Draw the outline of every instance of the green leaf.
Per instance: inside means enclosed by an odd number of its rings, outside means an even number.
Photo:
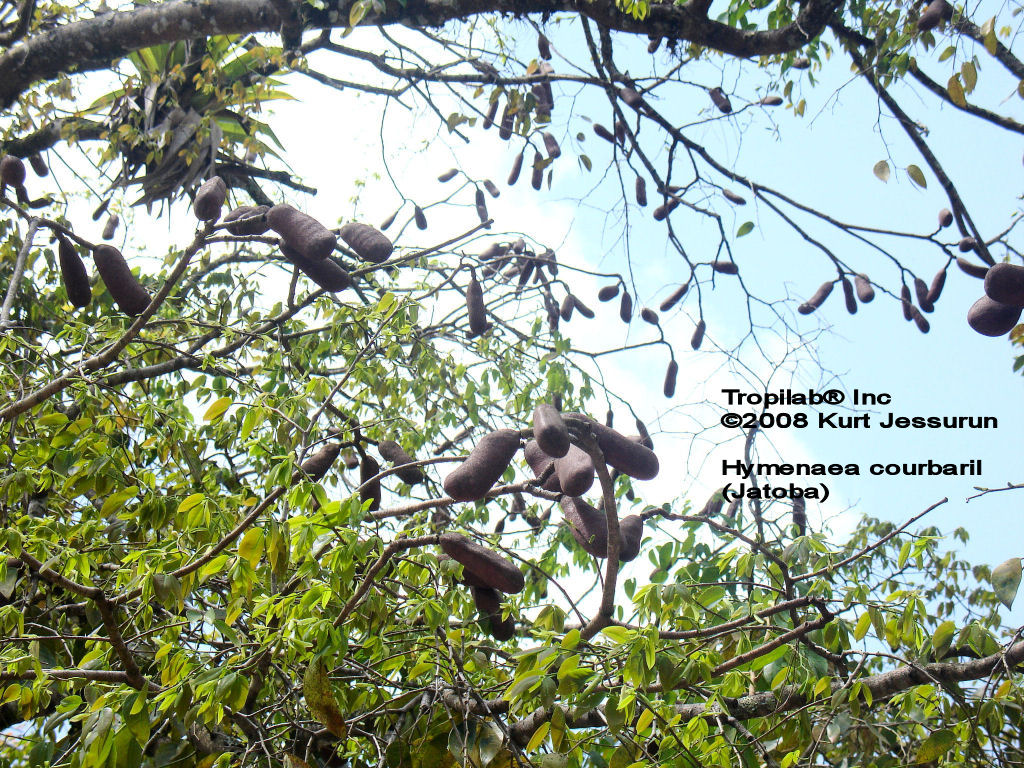
[[[972,61],[965,61],[961,68],[961,73],[964,83],[964,89],[966,93],[970,93],[975,89],[977,82],[977,69]]]
[[[888,162],[885,160],[881,160],[876,163],[873,168],[873,172],[875,176],[884,182],[888,182],[890,175],[890,168]]]
[[[629,641],[633,638],[633,632],[627,628],[615,625],[603,628],[600,632],[605,635],[617,643],[625,643]]]
[[[568,761],[568,755],[560,753],[547,753],[531,758],[531,762],[540,768],[566,768]]]
[[[916,755],[916,762],[921,763],[934,761],[943,756],[956,742],[956,737],[952,730],[948,729],[942,729],[932,733],[920,746]]]
[[[303,694],[308,708],[315,719],[323,725],[333,734],[342,739],[347,737],[347,727],[334,695],[330,682],[326,665],[322,657],[317,656],[308,666],[303,681]]]
[[[947,88],[951,101],[958,106],[963,107],[967,104],[963,88],[960,82],[958,75],[954,75],[948,80]]]
[[[1020,585],[1022,572],[1022,560],[1018,556],[1005,561],[995,568],[991,574],[991,581],[996,596],[1007,608],[1011,608]]]
[[[207,410],[204,415],[204,421],[213,421],[224,414],[224,413],[232,403],[232,397],[224,396],[215,401]]]
[[[240,557],[248,561],[255,568],[263,554],[265,542],[264,531],[260,528],[252,528],[246,532],[239,544],[238,553]]]
[[[859,641],[865,637],[871,625],[871,617],[869,613],[865,612],[859,618],[855,627],[854,634],[854,638]]]
[[[736,237],[742,237],[750,233],[754,228],[754,223],[750,221],[746,221],[738,228],[736,233]]]
[[[372,0],[358,0],[350,7],[349,18],[349,27],[355,27],[360,23],[372,7]]]
[[[937,658],[941,657],[948,648],[955,632],[955,625],[953,621],[948,620],[941,623],[936,629],[933,635],[932,644],[935,654]]]
[[[547,721],[545,721],[537,728],[527,745],[526,749],[527,753],[536,751],[545,740],[549,732],[551,724]]]
[[[912,181],[922,188],[927,188],[927,181],[922,171],[918,166],[911,164],[906,169]]]

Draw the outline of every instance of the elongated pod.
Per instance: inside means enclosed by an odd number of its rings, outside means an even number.
[[[810,314],[820,307],[832,292],[835,283],[827,281],[821,285],[808,301],[798,307],[799,314]]]
[[[524,451],[525,458],[536,478],[541,478],[550,467],[551,473],[542,486],[544,490],[555,492],[562,492],[558,477],[554,470],[554,458],[544,453],[535,440],[529,440],[526,445]]]
[[[901,303],[904,319],[908,321],[913,320],[911,297],[910,289],[905,283],[901,289]]]
[[[394,440],[382,440],[378,445],[378,451],[383,458],[399,468],[396,473],[402,481],[410,485],[415,485],[424,481],[425,477],[421,469],[416,466],[401,467],[403,465],[412,464],[415,460]]]
[[[511,111],[511,104],[507,102],[499,128],[499,138],[506,141],[510,139],[512,134],[514,125],[515,113]]]
[[[691,340],[691,347],[694,351],[699,350],[704,338],[706,330],[706,322],[702,319],[696,324]]]
[[[336,238],[333,233],[312,217],[286,204],[272,206],[267,213],[268,226],[279,235],[295,251],[307,259],[314,260],[325,259],[336,247]]]
[[[542,157],[539,153],[535,153],[531,179],[531,184],[534,189],[538,191],[541,189],[543,181],[543,174],[544,170]]]
[[[478,217],[481,222],[485,222],[489,219],[485,195],[483,190],[478,188],[475,192],[475,206]]]
[[[220,218],[221,211],[227,197],[227,188],[223,179],[219,176],[213,176],[201,185],[193,201],[193,211],[197,219],[201,221],[215,221]]]
[[[1014,307],[1024,307],[1024,266],[1017,265],[1003,262],[996,264],[988,269],[984,279],[984,289],[987,296],[997,302]]]
[[[928,333],[930,330],[930,325],[918,307],[911,305],[911,318],[919,330],[923,333]]]
[[[619,282],[601,288],[598,293],[598,300],[602,302],[607,302],[612,300],[619,294],[620,288]]]
[[[645,103],[641,95],[631,87],[623,87],[618,90],[618,95],[627,105],[636,110],[644,109]]]
[[[427,230],[428,224],[425,213],[421,207],[417,205],[414,205],[414,222],[418,229],[423,230]]]
[[[446,533],[439,536],[439,544],[445,553],[463,565],[464,571],[470,571],[476,579],[491,588],[510,594],[521,592],[525,586],[525,579],[522,573],[513,562],[505,558],[496,552],[480,545],[459,534]]]
[[[593,129],[594,133],[601,138],[611,143],[615,143],[615,135],[603,125],[599,123],[593,123]]]
[[[640,313],[641,319],[649,324],[657,326],[660,321],[656,312],[648,307],[642,308]]]
[[[734,275],[738,274],[738,267],[734,262],[725,260],[716,260],[710,263],[713,270],[722,274]]]
[[[98,274],[120,310],[127,315],[136,316],[142,313],[150,303],[151,297],[134,276],[120,251],[111,245],[98,245],[93,253],[93,258]]]
[[[485,130],[489,129],[494,123],[498,108],[499,106],[497,98],[490,100],[484,120],[481,127]]]
[[[1002,336],[1010,331],[1019,321],[1022,309],[997,302],[986,295],[982,297],[972,305],[968,313],[968,322],[972,329],[981,334],[992,337]]]
[[[619,560],[623,562],[629,562],[635,559],[639,554],[643,533],[643,519],[637,515],[629,515],[619,521],[620,545]]]
[[[340,236],[345,242],[361,259],[374,263],[381,263],[387,260],[393,252],[393,245],[389,238],[372,226],[363,223],[351,222],[344,225],[340,230]]]
[[[678,364],[676,360],[672,359],[667,366],[663,386],[663,393],[666,398],[672,398],[675,393],[678,370]]]
[[[560,458],[566,455],[570,448],[570,442],[568,430],[559,412],[551,405],[547,403],[539,403],[535,408],[532,419],[534,438],[538,446],[546,454],[554,458]]]
[[[437,179],[440,182],[445,183],[453,179],[458,173],[458,168],[451,168],[438,176]]]
[[[26,180],[27,172],[23,161],[19,158],[12,155],[5,155],[0,161],[0,182],[4,185],[16,188],[22,186]]]
[[[595,475],[595,467],[590,456],[576,445],[570,444],[567,452],[563,457],[555,459],[554,464],[555,472],[561,492],[571,496],[579,496],[588,491],[594,483]]]
[[[858,307],[853,284],[849,280],[845,275],[841,279],[846,307],[849,314],[856,314]]]
[[[945,267],[936,273],[930,285],[927,297],[929,301],[933,304],[938,301],[943,289],[947,273]]]
[[[539,34],[537,43],[540,56],[543,60],[550,60],[552,56],[549,42],[545,35],[543,33]]]
[[[514,159],[507,182],[509,186],[515,185],[520,175],[522,168],[524,157],[524,153],[520,152]]]
[[[227,224],[226,228],[229,233],[236,236],[261,235],[268,231],[269,225],[266,219],[266,214],[269,210],[269,206],[262,205],[258,206],[239,206],[224,216],[223,222]]]
[[[861,303],[870,303],[876,295],[868,277],[863,274],[857,274],[854,279],[855,288],[858,298]]]
[[[979,279],[985,279],[989,267],[975,264],[961,257],[956,257],[957,266],[966,274]]]
[[[732,106],[730,101],[719,86],[710,90],[709,93],[711,99],[717,109],[724,114],[732,113]]]
[[[62,234],[57,234],[58,256],[62,279],[69,301],[76,307],[81,308],[87,306],[91,300],[91,290],[88,273],[85,264],[70,240]]]
[[[472,271],[466,291],[466,301],[470,330],[469,338],[474,338],[484,333],[490,327],[486,317],[486,308],[484,302],[482,289],[474,273]]]
[[[807,518],[806,515],[806,502],[803,496],[798,496],[793,499],[792,510],[792,517],[793,523],[797,526],[800,536],[806,535]]]
[[[487,493],[498,480],[508,466],[519,447],[520,442],[518,432],[507,429],[499,429],[482,437],[465,461],[444,479],[444,490],[456,501],[472,501],[484,498]]]
[[[728,189],[723,189],[722,193],[725,198],[736,205],[746,205],[746,199]]]
[[[642,207],[646,207],[648,201],[646,187],[646,182],[644,178],[637,175],[635,185],[635,198],[638,205]]]
[[[629,292],[625,290],[623,290],[620,300],[619,313],[620,318],[623,322],[628,324],[632,318],[632,309],[633,307],[632,298]]]
[[[659,309],[662,312],[667,312],[670,310],[684,297],[688,290],[689,284],[689,280],[680,286],[668,297],[660,304]]]
[[[305,459],[300,465],[300,469],[314,481],[318,481],[324,477],[339,455],[342,446],[338,443],[327,443]]]
[[[549,132],[543,132],[542,137],[548,157],[552,160],[561,156],[561,152],[560,147],[555,137]]]
[[[616,431],[586,416],[583,416],[588,422],[608,464],[633,478],[641,480],[649,480],[657,476],[659,469],[659,462],[654,452]]]
[[[940,228],[944,228],[950,226],[955,218],[949,209],[942,209],[938,215],[938,224]]]
[[[292,248],[288,242],[283,240],[278,244],[281,254],[321,288],[330,292],[339,292],[352,286],[351,276],[331,258],[317,259],[308,259],[300,253]]]
[[[483,184],[488,193],[492,198],[496,198],[500,197],[500,191],[496,184],[489,179],[485,179]]]
[[[925,312],[930,313],[934,311],[934,305],[928,297],[929,289],[928,285],[921,278],[914,278],[914,290],[916,295],[918,306]]]
[[[368,511],[374,511],[380,508],[382,493],[380,480],[371,481],[380,471],[380,467],[377,461],[371,457],[364,455],[360,463],[360,498],[363,503],[370,502]]]
[[[36,153],[29,156],[28,158],[30,166],[36,175],[41,178],[49,176],[49,170],[41,154]]]
[[[113,240],[120,223],[120,217],[116,214],[112,214],[108,216],[101,234],[102,240]]]
[[[577,543],[587,552],[595,557],[606,558],[608,545],[607,532],[607,518],[604,512],[594,507],[583,499],[577,497],[563,496],[559,502],[572,534]]]

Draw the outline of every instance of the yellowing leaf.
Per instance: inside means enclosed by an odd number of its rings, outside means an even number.
[[[742,237],[750,233],[754,228],[754,223],[750,221],[746,221],[737,230],[736,237]]]
[[[265,544],[265,539],[263,530],[259,528],[252,528],[246,532],[239,544],[238,553],[240,557],[248,561],[255,568],[259,561],[263,553]]]
[[[947,88],[951,101],[958,106],[962,107],[966,107],[966,98],[958,75],[954,75],[949,79]]]
[[[881,160],[876,163],[873,168],[873,172],[875,176],[884,182],[888,181],[890,177],[890,168],[888,162],[885,160]]]
[[[859,618],[854,631],[854,638],[859,641],[865,636],[871,624],[871,618],[869,613],[865,612]]]
[[[636,728],[636,732],[642,732],[653,722],[654,714],[652,710],[648,708],[643,710],[637,719]]]
[[[208,408],[204,415],[204,421],[213,421],[222,415],[232,403],[232,398],[227,396],[218,399]]]
[[[907,172],[913,182],[923,188],[927,188],[927,181],[921,169],[917,166],[912,164],[907,167]]]
[[[948,729],[942,729],[931,734],[921,745],[918,750],[916,757],[916,762],[921,763],[934,761],[943,756],[956,742],[956,737],[952,730]]]
[[[360,23],[372,6],[370,0],[358,0],[350,7],[349,20],[349,27],[355,27]]]
[[[991,581],[996,597],[1009,609],[1012,605],[1021,581],[1022,571],[1022,560],[1018,556],[1004,562],[992,570]]]
[[[974,90],[977,83],[977,70],[973,62],[967,61],[961,66],[961,73],[964,83],[964,89],[965,93],[970,93]]]
[[[318,657],[311,662],[306,671],[303,682],[303,694],[308,708],[314,718],[328,729],[331,733],[340,738],[347,738],[347,727],[332,690],[326,666],[322,658]]]
[[[526,750],[528,753],[536,751],[544,741],[546,738],[550,729],[550,722],[545,721],[537,728],[527,745]]]

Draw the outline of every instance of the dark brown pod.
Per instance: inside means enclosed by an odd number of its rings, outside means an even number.
[[[663,220],[680,204],[680,200],[678,198],[672,197],[665,203],[655,208],[652,215],[655,220],[659,221]]]
[[[560,146],[554,136],[548,132],[543,132],[542,137],[548,157],[551,159],[559,158],[561,154]]]
[[[539,403],[533,412],[532,423],[535,441],[542,451],[549,456],[555,458],[565,457],[570,448],[570,442],[568,430],[558,410],[548,403]]]
[[[667,367],[663,387],[663,393],[666,398],[672,398],[675,393],[677,373],[678,373],[678,364],[675,359],[671,359]]]
[[[399,468],[395,472],[401,480],[409,485],[415,485],[425,481],[425,476],[420,467],[414,466],[403,467],[403,465],[413,464],[415,460],[395,441],[391,440],[383,440],[378,445],[378,451],[384,459]]]
[[[1010,331],[1019,321],[1022,312],[1021,308],[1008,306],[995,301],[987,296],[983,296],[973,304],[968,313],[968,322],[972,329],[981,334],[992,337],[1002,336]]]
[[[266,219],[266,214],[269,210],[269,206],[261,205],[259,206],[240,206],[229,212],[223,220],[229,233],[236,236],[261,235],[268,231],[269,225]],[[234,223],[247,218],[246,222]]]
[[[847,278],[846,276],[843,276],[841,280],[846,307],[849,314],[856,314],[858,308],[857,301],[853,285]]]
[[[370,502],[369,506],[367,511],[375,511],[380,508],[382,493],[380,480],[370,481],[380,473],[380,467],[376,460],[369,456],[363,456],[360,465],[360,498],[362,503]]]
[[[976,278],[983,279],[986,277],[989,267],[975,264],[961,257],[957,257],[956,262],[961,271],[968,275]]]
[[[741,196],[735,193],[728,189],[723,189],[722,193],[725,198],[731,202],[736,205],[746,205],[746,200]]]
[[[500,615],[501,610],[500,599],[500,593],[496,590],[486,586],[482,586],[471,584],[470,591],[476,608],[480,615],[486,618],[489,618],[496,614]],[[466,568],[462,569],[466,574]]]
[[[488,434],[481,438],[466,460],[446,477],[443,484],[446,492],[456,501],[473,501],[484,498],[505,471],[519,447],[520,442],[518,432],[507,429],[499,429]]]
[[[451,168],[438,176],[437,179],[440,182],[444,183],[449,181],[453,179],[458,173],[458,168]]]
[[[632,298],[628,291],[623,290],[620,300],[619,314],[620,318],[623,322],[628,324],[632,318]]]
[[[670,310],[684,297],[688,290],[689,283],[687,282],[678,287],[675,291],[660,304],[659,309],[662,312],[666,312]]]
[[[958,244],[958,248],[960,252],[965,253],[975,251],[977,247],[977,241],[972,237],[968,236],[961,239]]]
[[[928,333],[930,329],[930,324],[917,306],[911,305],[911,318],[921,333]]]
[[[559,502],[574,538],[585,551],[595,557],[606,558],[608,545],[607,534],[607,518],[604,512],[594,507],[581,498],[563,496]]]
[[[515,157],[507,182],[508,186],[513,186],[517,182],[521,172],[524,158],[524,154],[521,152]]]
[[[543,173],[544,169],[542,163],[542,158],[539,153],[535,153],[531,182],[533,188],[539,191],[541,188],[543,180]]]
[[[573,303],[575,309],[579,314],[588,319],[592,319],[595,317],[595,313],[576,296],[570,293],[570,297]]]
[[[630,562],[638,556],[643,534],[643,519],[637,515],[629,515],[619,522],[620,543],[619,560],[623,562]]]
[[[499,197],[501,193],[499,189],[494,182],[489,179],[485,179],[483,184],[488,193],[495,199]]]
[[[150,295],[134,276],[120,251],[111,245],[98,245],[93,253],[93,260],[101,279],[121,311],[128,316],[136,316],[142,313],[150,303]]]
[[[475,543],[460,534],[446,533],[439,536],[439,544],[444,552],[463,565],[464,571],[469,571],[479,580],[483,582],[489,587],[511,595],[520,592],[525,588],[525,579],[514,563],[491,550]]]
[[[401,207],[398,208],[382,222],[379,229],[385,231],[392,226],[397,217],[397,216],[401,209]]]
[[[108,216],[101,234],[102,240],[109,240],[113,239],[119,226],[120,222],[119,216],[116,214],[112,214]]]
[[[930,313],[934,311],[934,304],[928,299],[929,287],[925,282],[919,278],[915,277],[914,282],[914,289],[918,305],[924,312]]]
[[[648,323],[655,326],[659,325],[659,318],[656,312],[649,308],[645,307],[641,309],[640,315],[643,320]]]
[[[658,49],[661,43],[662,39],[661,37],[656,37],[649,42],[647,49],[648,53],[653,55]]]
[[[810,68],[810,62],[808,58],[804,57],[797,57],[792,63],[792,68],[802,70]]]
[[[525,458],[536,478],[540,478],[550,469],[550,473],[542,486],[544,490],[555,492],[562,492],[557,475],[554,471],[554,463],[555,459],[549,456],[540,449],[535,440],[529,440],[526,445],[524,451]]]
[[[561,492],[570,496],[579,496],[588,491],[593,484],[595,477],[595,468],[591,456],[574,444],[570,444],[567,452],[563,457],[555,459],[554,464],[555,473]]]
[[[635,110],[642,110],[645,105],[645,102],[638,92],[629,87],[623,87],[618,90],[619,97],[630,107]]]
[[[484,130],[489,129],[494,123],[498,107],[498,99],[493,99],[489,104],[482,126]]]
[[[620,283],[616,283],[601,288],[598,293],[598,299],[602,302],[607,302],[613,300],[618,295],[620,288]]]
[[[720,87],[714,87],[709,92],[710,97],[716,108],[722,113],[727,114],[732,112],[732,108],[731,103]]]
[[[624,145],[627,137],[627,126],[621,121],[617,119],[613,123],[614,132],[617,142]]]
[[[635,418],[635,423],[638,433],[640,443],[653,451],[654,445],[653,440],[644,422],[638,418]]]
[[[920,32],[928,31],[938,26],[943,20],[952,17],[953,8],[944,0],[932,0],[921,14],[917,22],[917,27]]]
[[[691,339],[691,348],[695,351],[699,349],[703,341],[706,329],[706,322],[702,319],[697,324]]]
[[[99,220],[103,215],[106,211],[111,201],[111,198],[107,198],[100,203],[100,205],[96,208],[92,214],[92,219],[94,222]]]
[[[802,314],[809,314],[821,306],[833,290],[834,283],[830,281],[825,281],[818,289],[807,302],[803,304],[798,308],[798,312]]]
[[[511,110],[511,105],[507,102],[506,105],[499,128],[499,137],[503,140],[509,140],[512,134],[514,125],[514,114]]]
[[[76,307],[81,308],[87,306],[91,300],[91,290],[88,273],[84,262],[69,239],[62,234],[58,234],[58,257],[62,279],[69,301]]]
[[[592,430],[608,464],[633,478],[640,480],[650,480],[657,476],[659,469],[658,459],[654,452],[614,430],[589,419]]]
[[[0,162],[0,182],[1,184],[17,188],[23,185],[26,179],[27,174],[24,162],[19,158],[12,155],[5,155]]]
[[[928,300],[933,304],[938,301],[943,289],[946,276],[946,269],[942,268],[933,278],[927,296]]]
[[[516,294],[518,295],[522,289],[527,283],[535,268],[535,262],[531,259],[525,259],[521,265],[521,269],[518,280]]]
[[[500,642],[504,642],[510,640],[515,634],[515,622],[511,616],[503,620],[501,618],[501,612],[489,616],[489,628],[492,638]]]
[[[220,218],[221,211],[227,197],[227,186],[220,176],[213,176],[201,185],[195,196],[193,203],[193,211],[197,219],[201,221],[215,221]]]
[[[593,130],[596,135],[609,142],[615,143],[615,135],[600,123],[593,123]]]
[[[1013,307],[1024,307],[1024,267],[1004,262],[996,264],[989,268],[984,279],[984,289],[987,296],[993,300],[1002,304]]]
[[[418,229],[423,230],[427,229],[428,224],[424,212],[420,206],[416,205],[414,208],[414,221]]]
[[[317,259],[311,259],[307,258],[293,248],[289,242],[282,239],[279,243],[279,249],[282,255],[321,288],[330,292],[339,292],[352,286],[351,276],[331,258]]]
[[[484,302],[482,289],[475,275],[472,273],[466,290],[466,301],[470,330],[470,338],[474,338],[486,332],[490,326],[486,318],[486,308]]]
[[[950,226],[954,219],[953,213],[948,209],[942,209],[938,215],[938,224],[940,228],[944,228]]]
[[[525,252],[526,246],[525,240],[522,238],[518,238],[512,245],[511,250],[516,254],[521,254]]]
[[[779,106],[783,104],[783,98],[777,95],[770,95],[762,98],[759,103],[765,106]]]
[[[724,274],[735,275],[738,273],[738,267],[734,262],[725,260],[718,260],[711,262],[711,266],[714,271]]]
[[[41,154],[36,153],[29,156],[29,163],[37,177],[43,178],[49,176],[49,170]]]
[[[644,178],[640,176],[637,176],[635,184],[635,198],[638,205],[642,207],[646,207],[647,201],[646,183]]]
[[[314,453],[309,456],[301,463],[300,468],[314,482],[321,480],[327,473],[339,455],[342,447],[337,443],[326,443]]]
[[[571,297],[571,295],[566,295],[561,304],[559,313],[562,321],[568,322],[571,318],[575,307]]]
[[[484,191],[478,188],[475,193],[475,206],[478,217],[481,222],[486,222],[489,218]]]
[[[360,462],[359,458],[355,452],[349,449],[347,449],[342,452],[342,458],[347,469],[353,470],[359,467]]]
[[[854,280],[855,287],[858,299],[862,303],[870,303],[876,295],[868,277],[863,274],[856,274]]]
[[[315,219],[286,204],[278,204],[269,209],[267,213],[267,221],[270,229],[274,230],[295,251],[308,260],[322,260],[332,253],[336,245],[336,238],[334,234]]]
[[[806,535],[807,520],[806,513],[806,502],[803,496],[798,496],[793,499],[792,512],[792,521],[797,526],[800,537]]]
[[[911,293],[909,287],[904,284],[901,289],[901,303],[904,319],[910,322],[913,318],[912,309],[913,305],[911,301]]]
[[[540,57],[544,60],[550,60],[552,57],[549,41],[542,32],[538,37],[538,50]]]

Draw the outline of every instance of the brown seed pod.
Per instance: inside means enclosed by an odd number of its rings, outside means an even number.
[[[499,197],[501,193],[499,189],[491,179],[485,179],[483,184],[488,193],[495,199]]]
[[[595,557],[606,558],[608,545],[607,534],[607,518],[604,512],[594,507],[583,499],[563,495],[559,502],[572,534],[577,543],[588,553]]]
[[[617,142],[624,145],[627,137],[627,126],[620,120],[616,119],[613,124],[614,132]]]
[[[489,617],[490,627],[490,633],[492,638],[500,642],[504,642],[510,640],[515,634],[515,622],[511,616],[503,620],[500,614],[496,614]]]
[[[342,453],[342,458],[347,469],[352,470],[358,468],[360,464],[360,460],[356,453],[350,449],[345,449]]]
[[[668,297],[660,304],[659,309],[662,312],[666,312],[670,310],[684,297],[688,290],[689,282],[687,281],[680,286]]]
[[[808,58],[804,57],[797,57],[792,63],[792,68],[802,70],[810,68],[810,62]]]
[[[1024,307],[1024,266],[1007,263],[999,263],[989,268],[984,279],[984,289],[987,296],[993,300],[1002,304],[1013,307]]]
[[[498,99],[492,99],[489,104],[482,126],[484,130],[489,129],[494,123],[498,108]]]
[[[977,241],[972,237],[968,236],[961,239],[958,244],[958,248],[960,252],[965,253],[977,250]]]
[[[524,259],[521,265],[516,293],[518,295],[529,279],[535,268],[535,264],[532,259]]]
[[[115,214],[112,214],[108,216],[101,234],[102,240],[111,240],[115,235],[120,223],[119,215]]]
[[[427,229],[428,224],[424,212],[420,206],[416,205],[414,207],[414,220],[418,229],[423,230]]]
[[[415,460],[394,440],[384,440],[378,443],[378,451],[382,457],[396,467],[402,467],[402,465],[412,464]],[[425,476],[420,467],[413,466],[396,469],[396,473],[401,480],[409,485],[415,485],[425,481]]]
[[[239,206],[223,217],[223,223],[227,224],[226,229],[229,233],[236,236],[261,235],[268,231],[269,225],[266,219],[266,214],[269,210],[269,206],[262,205],[258,206]],[[250,219],[240,223],[233,223],[243,219]]]
[[[910,321],[914,318],[911,310],[913,306],[911,302],[911,295],[909,287],[904,284],[901,289],[901,302],[904,319]]]
[[[620,318],[623,322],[628,324],[632,318],[632,298],[628,291],[624,290],[620,299],[619,314]]]
[[[532,423],[535,441],[544,453],[553,458],[561,458],[569,452],[570,443],[568,430],[557,409],[547,403],[539,403],[533,412]]]
[[[642,207],[646,207],[647,201],[646,183],[644,178],[640,176],[637,176],[635,184],[635,198],[638,205]]]
[[[397,217],[398,213],[401,211],[401,207],[399,207],[382,222],[380,226],[380,230],[386,230],[392,226]]]
[[[440,182],[444,183],[449,181],[453,179],[458,173],[458,168],[451,168],[438,176],[437,179]]]
[[[591,428],[608,464],[633,478],[640,480],[649,480],[657,476],[659,469],[659,462],[654,452],[614,430],[588,418]]]
[[[483,498],[505,471],[519,447],[520,442],[518,432],[507,429],[500,429],[489,433],[481,438],[466,460],[446,477],[443,484],[446,492],[456,501],[474,501]]]
[[[544,169],[542,163],[542,158],[539,153],[535,153],[531,182],[533,188],[539,191],[541,188],[543,180],[543,173]]]
[[[702,319],[697,324],[691,339],[691,348],[696,352],[702,344],[706,329],[706,322]]]
[[[656,37],[650,41],[647,49],[648,53],[653,55],[658,49],[661,43],[662,39],[661,37]]]
[[[716,108],[722,113],[727,114],[732,112],[732,106],[730,101],[719,86],[710,90],[709,93],[711,99]]]
[[[643,320],[648,323],[655,326],[659,325],[659,318],[656,312],[649,308],[645,307],[641,309],[640,315]]]
[[[99,206],[96,208],[92,214],[92,221],[96,222],[101,218],[106,211],[111,201],[111,198],[107,198],[101,202]]]
[[[193,201],[193,211],[197,219],[201,221],[215,221],[220,218],[222,208],[226,200],[227,190],[226,184],[220,176],[213,176],[200,186]]]
[[[499,128],[499,138],[506,141],[510,139],[513,131],[514,125],[515,113],[511,111],[511,103],[506,101],[506,105]]]
[[[746,205],[746,200],[741,196],[735,193],[728,189],[723,189],[722,193],[725,198],[736,205]]]
[[[5,155],[0,162],[0,182],[4,185],[16,188],[20,187],[24,184],[27,174],[24,162],[19,158],[12,155]]]
[[[483,190],[478,188],[475,193],[475,207],[479,219],[482,223],[487,221],[489,217],[486,202],[486,198]]]
[[[619,561],[630,562],[638,556],[643,535],[643,519],[637,515],[630,515],[619,521],[620,543]]]
[[[645,102],[638,92],[629,87],[623,87],[618,90],[619,97],[631,108],[638,111],[642,110],[645,106]]]
[[[552,57],[549,41],[543,33],[540,33],[537,41],[539,56],[544,60],[550,60]]]
[[[967,316],[968,322],[972,329],[981,334],[992,337],[1002,336],[1010,331],[1019,321],[1022,309],[997,302],[986,295],[977,300],[970,308]]]
[[[508,186],[513,186],[517,182],[521,172],[524,158],[524,153],[520,152],[515,158],[507,181]]]
[[[516,254],[522,254],[526,248],[526,244],[524,238],[518,238],[512,245],[511,250]]]
[[[919,308],[925,312],[930,313],[934,311],[934,305],[928,298],[929,287],[924,281],[919,278],[915,277],[914,282],[914,289]]]
[[[944,228],[950,226],[954,219],[953,213],[948,209],[943,208],[938,215],[938,224],[940,228]]]
[[[609,131],[606,127],[599,123],[593,123],[593,131],[596,135],[609,142],[615,143],[615,138],[613,133]]]
[[[714,271],[724,274],[730,275],[734,275],[738,274],[738,267],[734,262],[725,260],[717,260],[712,262],[711,261],[711,266]]]
[[[638,432],[639,442],[646,447],[653,450],[654,446],[653,440],[644,422],[638,418],[635,418],[635,423]]]
[[[321,480],[327,473],[339,455],[342,447],[337,443],[326,443],[315,452],[307,457],[300,465],[300,469],[314,482]]]
[[[869,279],[866,275],[861,273],[854,276],[854,282],[858,299],[862,303],[870,303],[876,295]]]
[[[279,249],[282,255],[321,288],[330,292],[339,292],[352,286],[352,280],[348,273],[331,258],[317,259],[316,260],[307,258],[293,248],[289,242],[282,239],[279,243]]]
[[[150,295],[134,276],[120,251],[111,245],[98,245],[93,253],[93,260],[101,279],[121,311],[128,316],[136,316],[142,313],[150,303]]]
[[[933,278],[927,296],[928,300],[933,304],[938,301],[943,289],[946,276],[946,269],[942,268]]]
[[[525,458],[536,478],[540,478],[550,469],[550,473],[542,486],[544,490],[555,492],[562,492],[557,475],[554,471],[554,458],[543,452],[534,440],[529,440],[526,445],[524,451]]]
[[[783,100],[782,97],[775,95],[770,95],[762,98],[759,103],[765,106],[779,106],[783,104]]]
[[[466,291],[466,301],[470,330],[469,337],[474,338],[486,332],[490,326],[486,317],[486,308],[484,302],[482,289],[474,273],[472,273]]]
[[[63,284],[69,301],[76,307],[81,308],[87,306],[91,300],[91,290],[88,273],[84,262],[70,240],[62,234],[57,233],[58,247],[58,257]]]
[[[31,155],[28,157],[29,163],[37,177],[43,178],[49,176],[49,170],[41,154],[36,153]]]
[[[495,614],[500,614],[501,610],[500,601],[500,593],[490,587],[470,584],[470,591],[476,608],[481,616],[489,618]],[[463,572],[466,573],[465,567]]]
[[[797,526],[800,536],[806,535],[807,518],[806,515],[806,502],[803,496],[798,496],[793,499],[792,510],[792,517],[793,523]]]
[[[562,320],[563,321],[568,322],[571,318],[575,307],[571,297],[571,295],[566,295],[561,304],[559,314]]]
[[[834,283],[830,281],[825,281],[818,289],[807,302],[801,305],[798,309],[799,314],[810,314],[822,305],[833,290]]]
[[[551,159],[559,158],[561,154],[560,146],[554,136],[548,132],[543,132],[542,137],[548,157]]]
[[[856,314],[858,307],[853,285],[844,274],[841,280],[846,307],[849,314]]]
[[[655,220],[659,221],[663,220],[674,210],[678,207],[681,201],[675,197],[671,197],[667,202],[655,208],[652,215]]]
[[[574,444],[570,444],[568,451],[563,457],[555,459],[554,464],[555,475],[561,492],[570,496],[579,496],[588,491],[593,484],[596,471],[591,456]]]
[[[918,18],[917,25],[918,31],[923,32],[928,31],[938,26],[943,20],[951,17],[953,12],[952,7],[944,0],[932,0]]]
[[[598,299],[602,302],[608,302],[615,298],[619,294],[620,286],[619,282],[601,288],[598,293]]]
[[[269,209],[266,215],[269,228],[275,231],[282,239],[288,243],[292,250],[309,260],[322,260],[332,253],[336,245],[336,236],[314,218],[286,204],[278,204]]]
[[[930,324],[921,312],[918,307],[911,305],[911,318],[921,333],[928,333],[930,329]]]
[[[961,257],[957,257],[956,262],[961,271],[968,275],[976,278],[983,279],[986,277],[989,267],[975,264]]]
[[[676,360],[672,358],[667,367],[663,387],[663,393],[666,398],[671,398],[675,395],[676,381],[678,370],[678,364]]]
[[[380,466],[372,457],[363,455],[360,465],[360,499],[363,504],[370,501],[367,511],[375,511],[380,508],[382,493],[380,480],[370,481],[380,473]]]
[[[489,587],[511,595],[520,592],[525,588],[525,579],[522,573],[513,562],[503,557],[496,552],[475,543],[460,534],[446,533],[439,536],[439,544],[444,552],[463,565],[464,571],[469,571],[480,581],[484,582]]]
[[[588,319],[592,319],[595,317],[595,313],[576,296],[572,294],[570,294],[571,299],[575,309],[579,314]]]

